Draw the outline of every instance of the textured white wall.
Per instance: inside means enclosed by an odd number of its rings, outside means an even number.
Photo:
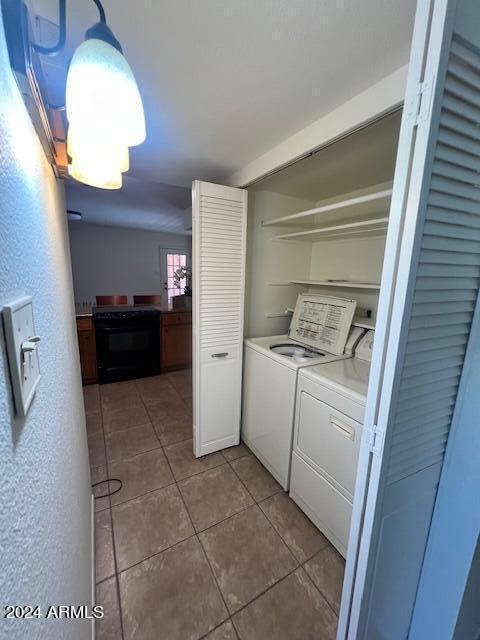
[[[380,283],[382,271],[385,245],[385,235],[377,238],[360,238],[313,243],[312,250],[310,273],[309,277],[313,280],[324,280],[333,279],[359,281],[371,283]],[[315,292],[330,295],[349,298],[357,300],[357,309],[370,309],[374,318],[377,312],[379,292],[374,290],[349,289],[326,287],[315,287]]]
[[[12,640],[86,640],[91,634],[91,621],[20,620],[16,621],[3,620],[4,604],[37,604],[45,607],[51,604],[91,604],[91,499],[85,426],[74,316],[69,250],[62,187],[57,184],[40,146],[9,67],[2,24],[0,18],[0,306],[25,295],[33,296],[35,326],[42,340],[39,349],[42,378],[28,416],[23,419],[15,418],[10,385],[3,333],[0,329],[0,617],[0,637]]]
[[[248,337],[253,337],[283,334],[287,331],[292,317],[266,318],[268,314],[284,312],[286,308],[294,306],[299,292],[306,288],[295,286],[272,286],[267,283],[287,282],[291,278],[307,279],[310,268],[311,243],[287,243],[274,240],[275,236],[291,231],[291,227],[263,227],[261,222],[274,218],[304,210],[315,206],[311,201],[262,190],[260,182],[258,187],[248,188],[248,218],[247,241],[245,320],[244,334]]]
[[[79,222],[72,222],[69,226],[75,298],[77,302],[95,301],[95,295],[129,295],[129,303],[133,303],[132,295],[164,293],[161,287],[159,247],[185,249],[191,253],[191,238],[186,236],[95,225]],[[134,209],[130,215],[135,216]]]
[[[262,190],[260,181],[258,186],[249,188],[245,327],[245,337],[252,337],[284,334],[288,329],[292,316],[267,319],[266,315],[283,311],[294,306],[299,292],[309,291],[321,294],[356,299],[358,310],[371,309],[375,318],[378,304],[378,291],[342,288],[297,286],[270,286],[266,283],[283,283],[293,278],[311,280],[344,279],[380,283],[382,270],[385,238],[362,238],[316,243],[275,241],[275,236],[293,231],[293,227],[283,226],[263,227],[261,222],[318,206],[316,202]]]

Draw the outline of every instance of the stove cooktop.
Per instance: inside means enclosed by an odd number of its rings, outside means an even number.
[[[115,319],[138,318],[142,318],[159,315],[160,311],[152,305],[124,305],[120,306],[111,306],[93,307],[92,312],[95,319]]]

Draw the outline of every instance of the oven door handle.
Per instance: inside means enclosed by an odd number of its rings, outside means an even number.
[[[127,325],[123,324],[113,325],[105,325],[97,323],[95,326],[97,330],[110,332],[141,331],[147,330],[152,328],[152,325],[145,324]]]

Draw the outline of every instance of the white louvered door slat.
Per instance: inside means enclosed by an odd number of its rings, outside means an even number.
[[[198,457],[239,443],[240,425],[244,290],[246,239],[247,191],[199,181],[194,181],[193,186],[193,312],[194,351],[193,358],[194,384],[194,453]]]
[[[338,639],[404,640],[409,633],[444,458],[449,439],[480,286],[480,31],[467,28],[467,22],[480,24],[480,4],[474,0],[426,0],[418,4],[417,22],[428,20],[428,27],[423,30],[424,55],[412,56],[410,76],[417,74],[418,82],[432,87],[428,113],[415,122],[408,110],[404,113],[390,219],[403,219],[396,236],[389,230],[377,329],[385,323],[385,342],[375,345],[364,432],[375,428],[378,445],[372,456],[367,436],[362,444],[359,469],[365,469],[366,482],[357,477],[357,486],[363,487],[363,495],[356,494],[347,566]],[[388,247],[399,255],[396,269],[389,267]],[[405,97],[408,106],[416,88],[412,82]],[[466,31],[474,36],[466,39]]]

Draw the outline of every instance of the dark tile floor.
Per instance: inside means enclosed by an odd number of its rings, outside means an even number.
[[[192,425],[191,372],[181,371],[152,378],[84,388],[92,478],[93,483],[108,476],[122,479],[122,490],[110,498],[96,499],[96,561],[97,603],[105,607],[106,617],[97,625],[97,640],[238,640],[329,640],[335,637],[345,561],[296,506],[244,444],[195,460],[192,451]]]

